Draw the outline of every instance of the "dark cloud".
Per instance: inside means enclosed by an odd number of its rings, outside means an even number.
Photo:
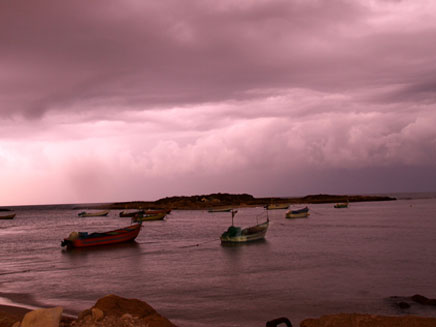
[[[328,3],[314,1],[310,3],[277,1],[257,4],[227,2],[223,5],[198,1],[182,5],[174,1],[165,1],[155,5],[137,3],[133,1],[122,3],[114,1],[75,2],[37,1],[27,3],[20,1],[4,1],[0,8],[0,32],[2,61],[8,73],[8,78],[0,79],[0,85],[8,89],[8,96],[0,98],[3,111],[21,112],[30,117],[37,117],[49,110],[61,110],[78,101],[104,101],[121,105],[142,108],[188,103],[196,103],[248,98],[247,90],[268,87],[310,86],[310,81],[316,74],[321,73],[314,84],[325,83],[336,59],[319,59],[332,54],[322,52],[343,28],[359,19],[363,12],[361,7],[337,0]],[[93,109],[89,103],[83,110]]]

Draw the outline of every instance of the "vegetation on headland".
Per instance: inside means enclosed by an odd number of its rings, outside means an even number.
[[[292,204],[310,204],[346,202],[386,201],[397,200],[394,198],[386,196],[364,195],[333,195],[325,194],[309,195],[302,197],[292,197],[288,198],[278,197],[270,197],[256,198],[249,194],[213,193],[215,194],[186,196],[176,196],[163,198],[156,201],[144,201],[120,202],[109,204],[102,204],[86,207],[100,209],[122,210],[131,209],[159,208],[185,210],[202,210],[211,208],[228,207],[245,207],[264,206],[270,204],[281,204],[285,203]]]

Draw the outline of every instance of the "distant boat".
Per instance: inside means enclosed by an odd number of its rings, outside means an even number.
[[[15,219],[13,218],[17,215],[15,213],[13,214],[6,215],[4,216],[0,216],[0,219],[9,220],[7,219],[11,220],[9,219]]]
[[[306,205],[306,207],[300,209],[292,210],[288,211],[286,214],[286,218],[304,218],[309,216],[309,209]]]
[[[289,204],[282,204],[278,203],[280,204],[270,204],[265,206],[266,209],[269,210],[283,209],[287,209],[289,208]]]
[[[136,222],[143,221],[162,220],[165,218],[166,214],[167,213],[158,213],[151,215],[143,214],[139,214],[133,217],[132,220],[132,221]]]
[[[92,212],[80,212],[78,215],[78,216],[83,217],[94,217],[103,216],[107,216],[109,212],[108,210],[104,210],[106,211]]]
[[[69,237],[64,239],[61,243],[61,246],[65,246],[68,248],[87,247],[105,245],[118,243],[122,243],[132,241],[136,238],[139,233],[141,228],[141,224],[135,224],[130,226],[115,230],[106,232],[96,232],[92,233],[84,232],[74,232],[70,233]]]
[[[169,214],[171,213],[171,209],[148,209],[143,212],[147,215],[151,215],[163,213],[165,214]]]
[[[234,226],[233,219],[237,211],[232,211],[232,225],[220,236],[221,243],[243,243],[257,240],[264,239],[265,236],[268,229],[269,223],[269,217],[266,222],[249,227],[243,229],[239,227]]]
[[[213,209],[209,209],[208,212],[212,213],[217,212],[231,212],[232,210],[232,208],[211,208]]]
[[[121,211],[119,214],[120,217],[132,217],[142,212],[143,213],[145,212],[142,210],[139,211],[135,211],[129,212],[125,211]]]
[[[334,206],[334,208],[348,208],[348,202],[344,202],[346,203],[336,203]]]

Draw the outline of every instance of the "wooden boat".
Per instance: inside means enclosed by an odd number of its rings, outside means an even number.
[[[133,217],[138,214],[143,213],[145,212],[142,210],[139,211],[135,211],[129,212],[125,211],[121,211],[119,214],[120,217]]]
[[[139,214],[133,217],[132,220],[132,221],[136,222],[143,221],[162,220],[163,220],[166,215],[166,213],[158,213],[156,214],[151,215],[143,214]]]
[[[15,219],[13,218],[17,215],[14,213],[12,214],[7,215],[3,216],[0,216],[0,219],[9,220],[7,219],[11,220],[9,219]]]
[[[348,208],[348,202],[344,202],[346,203],[336,203],[334,206],[334,208]]]
[[[290,208],[289,207],[289,204],[284,204],[278,203],[280,204],[270,204],[265,206],[266,209],[269,210],[286,209]]]
[[[72,232],[69,236],[62,241],[61,246],[66,246],[67,248],[86,247],[105,245],[118,243],[122,243],[132,241],[136,238],[139,233],[141,228],[141,224],[133,224],[133,225],[119,229],[111,231],[105,232],[96,232],[88,234],[87,232]]]
[[[213,208],[208,210],[209,213],[222,212],[231,212],[232,210],[232,208]]]
[[[306,207],[300,209],[292,210],[288,211],[286,214],[286,218],[304,218],[309,216],[309,209],[306,205]]]
[[[167,214],[169,214],[171,211],[171,209],[148,209],[147,211],[146,209],[144,213],[147,215],[153,215],[162,213]]]
[[[232,225],[220,236],[221,243],[243,243],[257,240],[264,239],[265,236],[268,229],[269,223],[269,217],[266,222],[242,229],[242,228],[234,226],[233,219],[237,211],[232,211]]]
[[[92,217],[107,216],[109,212],[108,210],[104,210],[106,211],[92,212],[80,212],[78,215],[78,216],[83,217]]]

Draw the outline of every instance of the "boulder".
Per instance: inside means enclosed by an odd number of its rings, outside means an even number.
[[[21,323],[21,327],[59,327],[60,320],[62,315],[63,309],[62,307],[54,307],[56,308],[43,309],[39,309],[26,313]]]
[[[3,311],[0,311],[0,327],[8,327],[12,326],[15,322],[18,322],[22,319],[17,316]]]
[[[121,327],[122,320],[126,321],[132,319],[141,323],[141,325],[152,327],[175,327],[175,325],[157,312],[149,305],[145,302],[137,299],[129,299],[113,295],[107,295],[97,301],[95,305],[90,309],[84,311],[80,314],[76,324],[78,326],[85,326],[89,321],[91,314],[94,322],[98,322],[96,326],[104,325],[106,323],[119,321]]]
[[[301,322],[300,327],[436,327],[436,318],[409,316],[400,316],[398,317],[361,314],[352,313],[354,314],[346,314],[326,315],[316,319],[306,319]]]
[[[422,295],[418,294],[417,294],[413,296],[412,295],[411,300],[412,300],[417,303],[425,305],[431,305],[436,306],[436,299],[430,299]]]
[[[91,311],[93,320],[97,321],[101,320],[104,316],[104,315],[103,311],[98,308],[92,308],[92,310]]]

